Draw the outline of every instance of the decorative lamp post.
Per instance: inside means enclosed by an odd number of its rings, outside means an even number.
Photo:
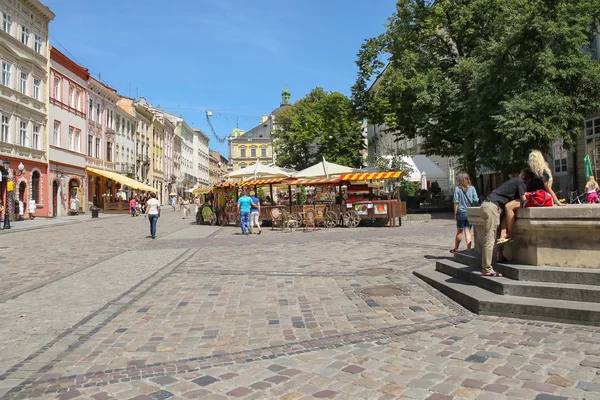
[[[18,171],[13,172],[10,168],[10,162],[7,158],[3,162],[3,166],[7,173],[7,182],[6,186],[7,190],[7,203],[5,209],[4,229],[11,229],[10,221],[10,217],[13,212],[14,204],[14,197],[15,177],[20,176],[27,170],[21,161],[17,167]]]

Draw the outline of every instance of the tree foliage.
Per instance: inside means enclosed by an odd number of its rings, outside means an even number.
[[[378,37],[366,40],[358,54],[359,75],[353,89],[353,100],[363,116],[373,123],[384,124],[400,138],[423,137],[425,153],[457,157],[472,176],[480,166],[509,171],[525,161],[527,153],[533,149],[548,150],[553,141],[563,138],[566,146],[573,146],[576,136],[581,134],[585,116],[600,109],[600,66],[587,50],[594,37],[600,10],[599,0],[470,0],[398,0],[396,11],[389,21],[386,32]],[[369,88],[368,83],[376,78],[376,82]]]
[[[352,101],[346,96],[338,92],[326,92],[320,88],[315,88],[305,97],[296,102],[293,106],[281,112],[277,117],[278,129],[272,134],[274,150],[277,155],[276,162],[278,166],[300,170],[319,162],[324,157],[328,161],[352,167],[361,167],[361,152],[364,147],[362,136],[362,129],[360,120],[354,110]]]

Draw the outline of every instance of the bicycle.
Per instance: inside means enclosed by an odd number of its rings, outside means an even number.
[[[584,204],[585,202],[585,200],[583,198],[585,194],[579,194],[577,190],[573,191],[570,191],[569,194],[569,204]]]

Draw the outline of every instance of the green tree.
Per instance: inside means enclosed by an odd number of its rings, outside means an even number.
[[[546,151],[554,140],[562,139],[570,147],[581,132],[585,116],[600,109],[600,66],[587,50],[593,38],[600,11],[600,2],[596,0],[465,0],[398,0],[396,11],[390,20],[385,33],[364,43],[358,55],[359,74],[353,89],[353,100],[363,116],[373,123],[384,124],[400,138],[422,137],[425,153],[458,157],[461,164],[473,177],[478,167],[488,167],[498,170],[512,170],[524,162],[529,151],[536,148]],[[369,88],[368,83],[377,77],[373,87]]]
[[[278,156],[276,162],[278,166],[300,170],[319,162],[324,156],[328,161],[352,167],[361,167],[361,151],[364,147],[361,122],[354,110],[352,101],[343,94],[336,92],[326,92],[320,88],[315,88],[305,97],[296,102],[293,106],[281,112],[277,117],[278,129],[272,134],[274,150]]]

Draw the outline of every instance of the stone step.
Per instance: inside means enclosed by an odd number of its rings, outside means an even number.
[[[600,304],[588,302],[583,302],[502,295],[481,288],[470,282],[456,278],[435,270],[431,267],[427,267],[413,271],[413,274],[461,305],[473,312],[483,315],[489,315],[560,322],[564,322],[600,326]]]
[[[466,266],[455,261],[447,260],[441,260],[436,263],[436,270],[450,276],[458,278],[462,280],[470,282],[482,288],[501,295],[505,295],[563,300],[585,302],[596,302],[600,303],[600,287],[593,285],[574,284],[551,282],[519,281],[505,277],[486,277],[482,275],[480,269],[477,267]]]
[[[560,282],[570,284],[597,285],[600,286],[600,270],[584,268],[572,268],[522,265],[507,263],[495,263],[494,268],[505,276],[509,278],[521,281],[554,282]],[[479,268],[481,264],[479,255],[473,251],[463,251],[465,252],[455,253],[454,257],[457,262],[474,267]]]

